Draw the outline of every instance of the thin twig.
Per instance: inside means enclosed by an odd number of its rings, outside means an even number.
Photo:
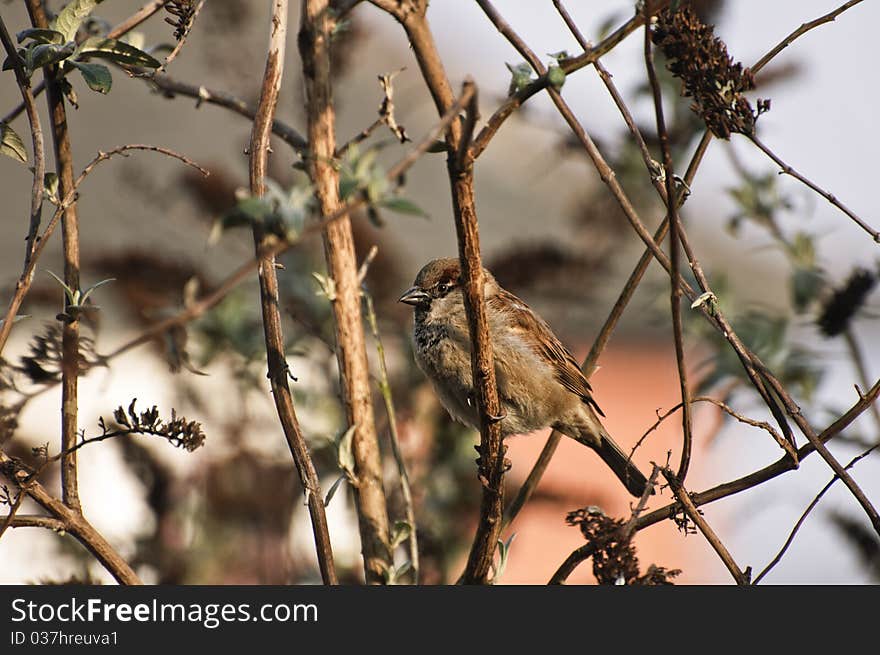
[[[23,515],[19,514],[11,521],[10,528],[25,528],[27,527],[48,529],[57,532],[66,530],[64,522],[56,518],[36,515]]]
[[[409,477],[403,455],[401,451],[396,416],[386,363],[384,346],[379,331],[372,297],[364,286],[362,291],[366,307],[367,317],[375,343],[378,359],[380,376],[377,382],[383,398],[389,425],[389,438],[398,473],[406,520],[410,527],[410,532],[407,540],[411,567],[413,574],[413,584],[419,584],[419,556],[417,536],[417,527],[414,510],[414,506]]]
[[[804,23],[799,27],[793,31],[762,57],[756,64],[751,67],[752,72],[756,73],[760,70],[783,50],[790,45],[793,41],[814,28],[829,22],[833,21],[842,13],[852,7],[860,3],[863,0],[849,0],[834,10],[814,20]]]
[[[339,159],[345,156],[352,146],[359,144],[367,139],[380,127],[385,123],[384,119],[381,117],[377,119],[369,126],[347,141],[341,146],[336,149],[334,156]]]
[[[733,576],[738,585],[749,585],[748,568],[745,574],[738,566],[726,547],[709,525],[691,499],[691,497],[673,472],[667,468],[663,468],[661,472],[668,483],[670,488],[678,500],[681,507],[688,517],[695,524]]]
[[[872,237],[875,242],[880,243],[880,231],[874,229],[845,205],[837,199],[835,195],[823,189],[791,167],[780,158],[753,133],[746,137],[776,164],[781,168],[780,173],[788,175],[796,179],[820,195],[852,219],[855,223]]]
[[[39,116],[28,76],[26,75],[14,44],[3,20],[0,17],[0,39],[9,58],[12,62],[20,92],[22,96],[29,123],[34,157],[30,215],[23,268],[27,268],[36,246],[36,239],[40,225],[42,211],[45,168],[45,159],[43,133]]]
[[[530,98],[549,86],[546,75],[543,75],[507,99],[491,116],[484,127],[475,138],[472,148],[472,157],[477,159],[509,116]],[[560,64],[560,68],[568,75],[595,62],[613,49],[628,36],[643,25],[643,14],[638,13],[591,49],[578,57],[564,60]],[[651,12],[656,13],[669,5],[669,0],[661,0],[651,4]]]
[[[179,95],[197,99],[196,108],[200,106],[203,102],[228,109],[251,120],[255,118],[256,108],[239,98],[227,92],[210,88],[200,85],[194,85],[179,81],[165,74],[154,74],[141,78],[163,93],[166,98],[173,98]],[[305,138],[293,128],[275,118],[272,123],[272,132],[288,144],[298,153],[304,152],[308,146]]]
[[[128,144],[105,152],[101,151],[83,170],[75,181],[72,188],[62,199],[38,240],[33,254],[25,270],[17,283],[16,288],[0,328],[0,354],[3,351],[14,323],[14,319],[21,304],[30,287],[37,262],[65,211],[68,206],[75,201],[80,186],[97,165],[117,155],[126,156],[127,151],[134,150],[153,151],[177,159],[185,164],[194,168],[204,175],[208,175],[207,171],[185,156],[163,147],[140,144]]]
[[[752,582],[753,585],[757,585],[780,561],[792,543],[798,531],[812,510],[816,507],[823,496],[833,485],[839,478],[836,474],[823,488],[811,502],[804,511],[796,523],[785,542],[779,551],[775,556]],[[849,469],[860,460],[868,455],[879,446],[876,443],[867,450],[853,458],[844,468]]]
[[[844,339],[850,354],[850,356],[857,374],[859,383],[864,388],[870,387],[870,379],[864,354],[852,326],[850,326],[843,333]],[[876,404],[872,404],[870,410],[879,429],[880,427],[880,408]]]
[[[750,489],[789,471],[797,469],[796,461],[801,461],[816,450],[814,443],[807,443],[797,450],[795,462],[787,455],[767,466],[743,477],[718,485],[703,492],[691,494],[691,498],[696,506],[704,505]],[[846,412],[831,424],[817,436],[817,441],[823,444],[836,436],[845,429],[875,402],[880,394],[880,379],[866,393],[861,394],[857,402]],[[649,513],[638,520],[638,531],[675,515],[677,505],[672,503]]]
[[[680,243],[681,221],[676,200],[674,169],[662,104],[662,94],[654,66],[651,42],[650,16],[646,14],[644,32],[644,55],[648,77],[652,93],[658,134],[662,151],[666,201],[670,236],[670,296],[671,314],[675,351],[682,405],[682,425],[683,437],[680,462],[676,478],[683,485],[690,465],[693,438],[692,431],[692,419],[686,366],[685,361],[681,312],[681,298]]]
[[[690,403],[707,402],[713,404],[733,418],[740,422],[766,431],[779,443],[784,441],[783,437],[767,422],[749,418],[735,411],[728,405],[722,401],[708,396],[697,396],[690,399]],[[662,414],[658,414],[657,420],[645,431],[632,448],[631,454],[635,452],[652,432],[656,431],[663,422],[676,412],[682,408],[682,403],[679,403],[674,406]]]

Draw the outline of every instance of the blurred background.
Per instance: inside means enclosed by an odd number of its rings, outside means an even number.
[[[265,380],[257,286],[249,281],[187,330],[186,339],[160,340],[92,369],[80,382],[80,423],[87,434],[132,400],[202,422],[207,445],[191,454],[149,437],[112,440],[80,450],[81,495],[87,518],[153,583],[279,584],[319,582],[306,508]],[[107,353],[183,305],[183,287],[192,279],[207,291],[252,254],[252,237],[243,229],[210,239],[215,222],[235,204],[235,189],[246,186],[249,121],[222,108],[164,94],[116,69],[111,94],[98,95],[73,78],[80,108],[68,116],[77,171],[102,150],[134,142],[173,148],[210,170],[209,178],[150,152],[105,163],[86,180],[79,199],[84,287],[108,277],[116,280],[95,293],[102,311],[89,314],[95,356]],[[858,399],[853,384],[863,385],[849,348],[859,343],[868,377],[880,375],[876,292],[868,296],[845,335],[828,335],[816,324],[830,298],[858,269],[873,280],[878,270],[877,244],[843,214],[777,169],[743,137],[712,142],[682,213],[695,250],[737,332],[789,386],[810,421],[821,429]],[[535,308],[580,359],[587,351],[643,248],[549,100],[540,93],[504,125],[476,164],[476,187],[483,258],[500,282]],[[354,218],[358,252],[380,248],[366,280],[385,342],[404,455],[411,471],[424,583],[455,582],[467,553],[480,499],[472,449],[479,436],[451,422],[413,362],[408,340],[412,312],[395,301],[427,259],[457,253],[444,156],[428,154],[407,174],[406,193],[429,217],[394,214]],[[834,194],[875,228],[879,226],[875,155],[880,142],[871,110],[880,100],[867,47],[880,7],[867,1],[796,41],[759,75],[751,99],[772,97],[772,110],[758,120],[758,135],[784,160]],[[654,263],[591,379],[610,433],[628,449],[680,398],[669,321],[668,281]],[[281,281],[295,400],[325,491],[339,478],[334,441],[345,429],[339,398],[329,306],[311,273],[325,273],[320,239],[312,238],[285,255]],[[614,517],[629,517],[631,498],[593,453],[565,439],[532,500],[503,537],[515,536],[501,583],[543,583],[584,537],[564,522],[567,511],[595,504]],[[343,143],[373,122],[383,96],[376,76],[403,69],[394,79],[395,118],[417,142],[437,118],[400,26],[364,2],[334,43],[338,140]],[[3,386],[0,409],[26,401],[21,414],[3,421],[0,442],[8,453],[32,460],[31,448],[48,442],[56,453],[61,401],[50,359],[30,348],[35,336],[46,334],[62,304],[62,292],[46,271],[62,273],[59,235],[42,256],[33,288],[3,356],[18,388]],[[207,2],[182,52],[167,71],[175,80],[229,92],[255,105],[264,65],[269,3],[217,0]],[[842,485],[835,485],[805,523],[785,557],[766,578],[767,583],[876,583],[880,578],[880,546],[860,508]],[[827,465],[814,454],[795,471],[702,509],[741,567],[760,571],[775,555],[806,506],[832,477]],[[453,85],[470,75],[477,81],[484,120],[504,101],[517,55],[472,2],[433,2],[428,15]],[[613,167],[649,228],[656,228],[664,213],[622,120],[594,69],[569,75],[562,92]],[[697,405],[690,490],[699,491],[758,469],[780,458],[779,448],[765,432],[727,419],[712,405]],[[777,3],[696,1],[735,59],[748,67],[798,25],[834,9],[830,0]],[[71,538],[36,529],[15,529],[0,539],[0,583],[111,579]],[[717,338],[686,306],[688,363],[696,386],[758,420],[773,421]],[[729,583],[729,574],[701,536],[683,534],[670,520],[637,534],[640,563],[681,569],[679,583]],[[0,283],[5,306],[20,272],[31,179],[27,168],[6,157],[0,159]],[[549,1],[496,0],[498,10],[538,54],[580,50]],[[648,139],[656,143],[639,31],[602,59]],[[343,484],[327,507],[334,550],[344,580],[360,580],[360,545],[351,496]],[[683,170],[703,129],[672,77],[663,76],[677,170]],[[299,4],[294,2],[278,119],[304,132],[303,92],[295,43]],[[583,33],[594,42],[631,17],[632,2],[608,0],[567,6]],[[681,425],[677,413],[649,435],[634,457],[642,469],[678,459]],[[545,441],[546,433],[510,438],[509,496],[520,487]],[[843,464],[878,440],[877,415],[867,412],[830,448]],[[302,182],[295,152],[275,138],[270,173],[283,189]],[[382,436],[392,520],[404,515],[378,393],[376,419]],[[880,498],[880,458],[875,453],[852,470],[870,498]],[[360,149],[380,146],[379,161],[388,166],[408,151],[380,128]],[[173,42],[173,29],[158,15],[138,28],[148,45]],[[20,2],[2,2],[0,12],[12,33],[30,26]],[[112,0],[96,12],[113,26],[142,3]],[[11,72],[0,77],[0,115],[21,101]],[[569,581],[594,581],[587,563]],[[26,119],[11,123],[29,146]],[[648,507],[665,505],[672,496],[665,489]],[[57,469],[42,478],[54,490]],[[47,377],[28,375],[36,362]]]

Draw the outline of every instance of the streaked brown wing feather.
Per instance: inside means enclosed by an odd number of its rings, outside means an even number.
[[[538,355],[547,359],[554,369],[558,380],[565,388],[579,396],[602,416],[605,415],[592,397],[592,389],[574,357],[559,340],[546,322],[529,308],[527,304],[513,294],[500,288],[498,293],[488,300],[497,310],[505,312],[509,315],[512,329],[521,333]]]

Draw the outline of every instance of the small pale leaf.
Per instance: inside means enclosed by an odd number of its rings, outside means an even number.
[[[61,33],[64,37],[64,42],[73,41],[79,27],[82,23],[102,0],[72,0],[58,14],[51,24],[52,29]]]
[[[27,152],[21,139],[15,131],[5,122],[0,122],[0,154],[6,155],[23,163],[27,163]]]

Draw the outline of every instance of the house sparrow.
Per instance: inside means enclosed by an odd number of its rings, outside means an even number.
[[[489,330],[493,345],[496,382],[502,410],[502,435],[525,434],[549,426],[595,450],[633,495],[640,497],[648,481],[605,430],[597,415],[605,416],[593,398],[591,387],[571,353],[564,347],[546,322],[517,297],[501,287],[490,273],[484,269],[484,297]],[[419,272],[412,286],[398,300],[415,307],[413,339],[416,363],[430,380],[442,404],[455,420],[478,430],[479,420],[472,380],[470,340],[458,259],[447,258],[430,261]]]

